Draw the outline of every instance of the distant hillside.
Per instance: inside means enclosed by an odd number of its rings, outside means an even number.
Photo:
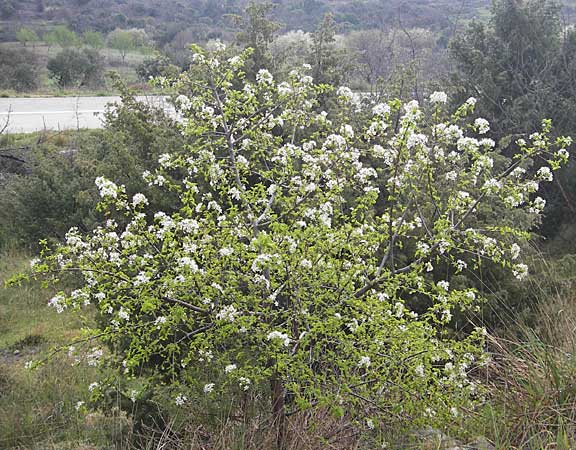
[[[49,22],[67,23],[77,31],[92,29],[106,32],[118,28],[146,28],[160,41],[165,41],[185,27],[195,25],[209,33],[216,33],[227,25],[226,14],[240,14],[248,2],[246,0],[60,0],[0,0],[0,14],[4,24],[4,35],[18,25],[33,22]],[[369,28],[400,20],[408,26],[417,26],[437,28],[449,27],[456,18],[471,18],[487,7],[491,0],[467,0],[463,1],[447,0],[276,0],[275,18],[289,29],[312,30],[325,13],[333,12],[338,22],[348,28]]]
[[[54,23],[66,23],[76,31],[94,30],[108,32],[116,28],[143,28],[161,45],[172,41],[177,35],[185,30],[197,40],[220,37],[230,31],[230,22],[227,18],[229,14],[241,14],[249,0],[0,0],[0,17],[2,21],[0,40],[10,40],[19,26],[32,24],[40,31]],[[458,23],[477,17],[488,17],[491,0],[275,0],[276,8],[273,16],[288,29],[313,30],[325,12],[332,12],[344,30],[379,27],[394,23],[409,27],[421,27],[449,31]],[[574,0],[564,0],[569,5],[566,9],[568,16],[574,15]]]

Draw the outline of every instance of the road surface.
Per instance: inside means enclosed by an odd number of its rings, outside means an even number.
[[[0,98],[0,131],[8,123],[4,133],[26,133],[45,130],[59,130],[83,128],[101,128],[104,113],[108,104],[121,101],[119,97],[61,97],[57,98]],[[165,109],[170,110],[165,97],[156,96],[136,97],[140,100],[164,107]]]

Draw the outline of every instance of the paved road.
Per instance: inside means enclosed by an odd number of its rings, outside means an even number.
[[[61,98],[0,98],[0,130],[9,121],[5,133],[24,133],[45,130],[58,130],[84,128],[98,128],[102,127],[103,114],[108,104],[121,101],[119,97],[63,97]],[[170,109],[166,103],[165,97],[152,96],[150,97],[138,97],[139,100],[144,101]]]

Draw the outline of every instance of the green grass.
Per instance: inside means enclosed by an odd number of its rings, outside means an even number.
[[[86,414],[76,410],[77,403],[87,398],[87,386],[99,378],[96,370],[83,364],[77,364],[65,353],[61,353],[37,369],[31,370],[25,367],[26,361],[43,359],[51,349],[71,341],[79,334],[80,321],[71,314],[58,314],[45,305],[53,292],[48,289],[42,289],[38,282],[30,282],[18,287],[0,287],[0,449],[39,450],[81,449],[88,450],[117,448],[116,444],[122,445],[128,422],[118,411],[107,411],[107,414]],[[5,251],[0,258],[0,279],[2,283],[16,273],[26,269],[30,259],[28,255],[14,251]]]
[[[38,283],[27,283],[20,287],[1,288],[0,293],[0,350],[5,350],[17,346],[22,342],[33,337],[38,337],[43,342],[55,344],[71,338],[76,334],[79,323],[69,315],[60,315],[46,306],[51,294],[49,290],[42,289]],[[14,254],[3,255],[0,264],[0,271],[2,284],[7,278],[24,269],[29,265],[29,258],[21,254]]]

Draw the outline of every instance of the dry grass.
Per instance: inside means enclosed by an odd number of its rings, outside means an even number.
[[[266,418],[260,417],[245,421],[240,421],[229,418],[225,420],[215,429],[194,422],[192,417],[192,421],[182,429],[176,425],[174,421],[169,422],[167,427],[162,431],[146,429],[146,437],[155,436],[147,441],[146,450],[159,450],[163,449],[180,450],[212,450],[227,449],[252,450],[273,449],[277,448],[275,430]],[[318,409],[294,416],[289,421],[288,440],[286,450],[350,450],[374,448],[367,445],[359,431],[346,418],[340,419],[336,418],[325,410]]]
[[[559,295],[539,304],[536,311],[537,327],[520,326],[516,331],[520,337],[492,337],[489,342],[492,360],[487,368],[485,382],[493,398],[491,424],[486,424],[491,430],[492,437],[499,448],[538,449],[576,449],[576,296]]]

